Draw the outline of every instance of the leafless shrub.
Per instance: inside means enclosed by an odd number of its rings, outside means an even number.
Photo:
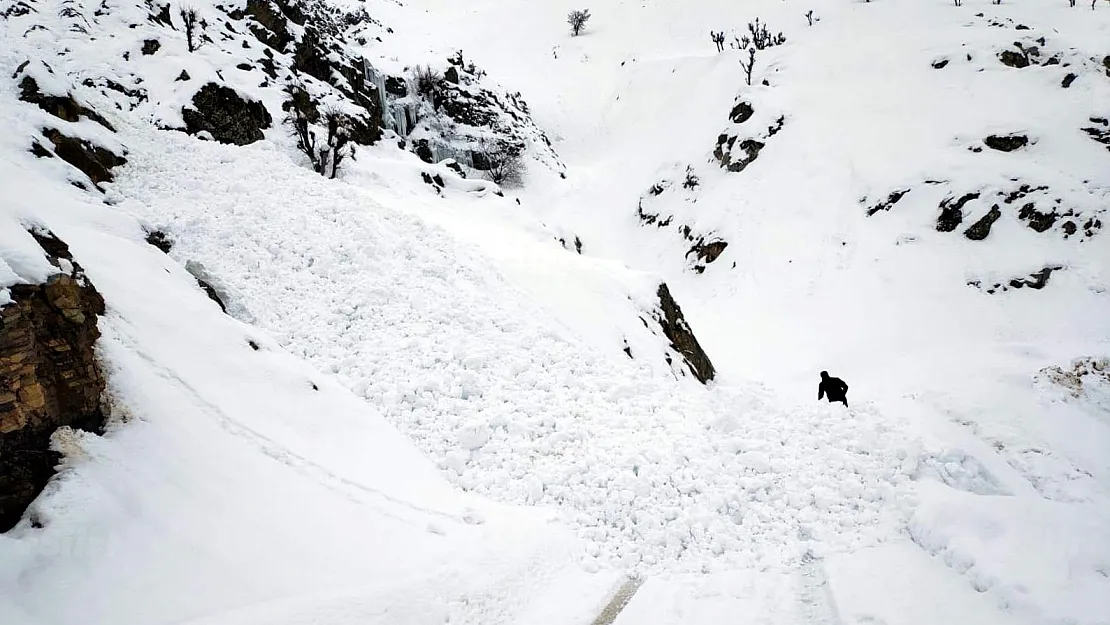
[[[484,158],[486,167],[485,178],[503,187],[518,187],[522,185],[526,170],[526,166],[521,151],[513,147],[493,142],[482,142],[480,152]]]
[[[430,65],[426,65],[422,67],[418,65],[413,71],[413,79],[416,92],[430,102],[441,89],[445,80],[442,74],[430,67]]]
[[[298,150],[308,157],[314,171],[324,176],[332,179],[336,178],[342,162],[349,157],[353,157],[353,147],[350,142],[346,116],[336,109],[329,107],[320,112],[311,97],[303,87],[290,84],[285,89],[286,99],[282,106],[287,112],[285,121],[291,128]],[[317,122],[322,122],[324,132],[322,137],[315,126]]]
[[[752,83],[752,76],[756,54],[756,48],[751,46],[748,50],[748,58],[747,63],[742,58],[740,61],[742,68],[745,72],[746,78],[746,83],[749,87]]]

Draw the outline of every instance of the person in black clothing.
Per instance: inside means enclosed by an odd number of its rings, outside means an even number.
[[[841,402],[847,407],[846,394],[848,386],[843,380],[834,377],[830,377],[827,371],[822,371],[818,397],[819,400],[827,395],[828,402]]]

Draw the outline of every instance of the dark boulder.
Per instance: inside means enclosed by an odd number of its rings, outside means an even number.
[[[666,336],[671,343],[671,347],[682,356],[691,372],[700,382],[705,383],[715,377],[715,370],[711,362],[700,345],[686,321],[679,306],[670,293],[668,286],[664,283],[659,285],[657,292],[660,308],[657,314],[657,320]]]
[[[207,130],[216,141],[238,145],[246,145],[264,138],[262,130],[270,127],[272,122],[270,114],[261,102],[246,99],[234,90],[216,83],[208,83],[198,91],[192,100],[192,108],[184,108],[182,112],[188,134],[196,134]]]
[[[700,240],[690,248],[686,255],[687,258],[694,255],[697,260],[704,264],[709,264],[715,261],[728,246],[728,242],[723,240],[718,240],[707,242]]]
[[[431,164],[434,163],[434,154],[428,140],[426,139],[420,139],[415,142],[413,151],[423,162]],[[476,169],[483,169],[479,167],[477,157],[480,152],[474,152],[474,165]],[[488,162],[486,162],[487,168],[488,170]]]
[[[168,254],[172,249],[173,245],[173,241],[167,236],[165,232],[158,230],[152,230],[147,232],[145,239],[147,243],[157,248],[164,253]]]
[[[938,216],[936,228],[938,232],[952,232],[962,223],[963,217],[963,207],[970,201],[980,197],[980,192],[975,192],[966,194],[958,199],[953,196],[944,199],[940,204],[941,214]]]
[[[1026,221],[1028,226],[1037,232],[1044,232],[1050,229],[1055,224],[1059,217],[1055,211],[1043,212],[1036,209],[1035,203],[1030,202],[1024,205],[1020,210],[1018,215],[1019,219]]]
[[[141,53],[144,55],[153,55],[159,50],[161,46],[160,42],[156,39],[148,39],[145,40],[141,49]]]
[[[95,184],[114,181],[111,169],[126,162],[124,158],[107,149],[84,140],[68,136],[56,129],[43,129],[43,135],[54,145],[54,153],[60,158],[81,171]]]
[[[1013,134],[1011,135],[990,135],[984,139],[984,143],[991,149],[1004,152],[1011,152],[1023,148],[1029,144],[1029,138],[1025,135]]]
[[[752,106],[745,102],[741,101],[736,104],[730,113],[730,120],[734,123],[738,124],[743,123],[749,119],[754,115],[754,110]]]
[[[964,233],[967,238],[971,240],[982,240],[989,236],[992,225],[1001,217],[1001,212],[998,205],[994,205],[990,211],[969,228]]]
[[[1024,53],[1011,50],[1005,50],[998,54],[999,60],[1006,66],[1014,68],[1024,68],[1030,65],[1029,57]]]
[[[384,81],[386,92],[391,95],[400,98],[406,97],[408,94],[408,88],[407,83],[404,78],[391,76],[386,76]]]
[[[12,302],[0,309],[0,533],[13,528],[53,475],[62,456],[51,449],[51,437],[59,427],[65,426],[100,433],[105,423],[99,400],[106,385],[93,350],[99,335],[98,315],[104,314],[104,301],[84,275],[80,265],[74,262],[66,244],[47,232],[33,234],[59,271],[41,285],[16,285],[10,288]],[[60,259],[66,259],[68,272],[62,270]]]

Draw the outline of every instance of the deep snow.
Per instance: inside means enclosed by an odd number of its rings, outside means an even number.
[[[1013,178],[1049,183],[1077,207],[1106,210],[1110,154],[1077,130],[1110,101],[1110,80],[1097,69],[1110,28],[1110,8],[1069,10],[1064,3],[816,2],[812,29],[794,2],[595,2],[585,35],[570,39],[563,22],[566,3],[416,1],[367,5],[396,32],[365,52],[394,63],[440,62],[457,48],[527,100],[567,166],[567,180],[533,162],[526,187],[503,199],[454,178],[441,197],[419,181],[429,167],[386,143],[361,153],[341,181],[325,181],[299,165],[281,128],[243,149],[151,129],[148,118],[113,116],[130,159],[101,202],[66,185],[64,167],[32,159],[22,141],[42,116],[4,84],[0,244],[0,281],[40,280],[48,269],[18,222],[42,223],[67,240],[110,306],[102,348],[119,414],[108,437],[61,437],[69,464],[33,511],[39,523],[0,536],[0,609],[17,623],[590,622],[626,572],[647,578],[616,625],[732,621],[795,623],[1105,623],[1110,608],[1110,408],[1105,380],[1070,394],[1036,372],[1108,351],[1105,234],[1081,242],[1033,232],[1008,216],[980,243],[933,229],[940,192],[926,189],[925,179],[946,180],[953,191],[1010,186]],[[665,343],[639,320],[665,278],[722,376],[702,388],[664,363]],[[697,193],[662,195],[658,207],[694,229],[729,240],[727,251],[702,274],[691,273],[680,234],[638,223],[636,205],[650,186],[691,166],[701,179]],[[709,159],[738,94],[786,123],[749,170],[730,175]],[[709,29],[739,28],[758,15],[788,34],[788,44],[762,54],[757,75],[772,84],[745,89],[735,51],[714,55]],[[1064,92],[1059,67],[1005,68],[994,59],[998,46],[1042,34],[1082,75]],[[1048,263],[1068,265],[1045,290],[986,295],[966,282],[1022,275]],[[1028,151],[1009,156],[966,150],[986,134],[1019,130],[1038,139]],[[825,368],[849,381],[851,409],[815,403],[816,372]],[[222,316],[181,267],[201,262],[239,321]],[[20,50],[51,50],[51,40],[5,32],[4,72],[12,73]],[[892,211],[868,218],[860,201],[918,184]],[[169,258],[142,242],[140,223],[165,229],[177,243]],[[578,235],[585,245],[580,256],[553,241]],[[974,203],[968,225],[989,207]]]

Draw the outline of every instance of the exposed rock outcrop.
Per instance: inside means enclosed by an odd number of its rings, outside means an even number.
[[[714,150],[714,155],[723,168],[731,172],[737,173],[742,171],[758,158],[760,151],[765,147],[765,143],[752,139],[744,139],[737,144],[737,137],[723,134],[718,137],[718,142]],[[734,145],[738,148],[739,153],[734,151]]]
[[[951,196],[943,200],[940,204],[941,214],[938,216],[936,228],[938,232],[952,232],[962,223],[963,217],[963,208],[969,201],[980,198],[980,192],[972,192],[964,195],[958,199]]]
[[[730,121],[737,124],[744,123],[754,115],[754,108],[748,103],[743,101],[739,101],[730,112]]]
[[[1110,120],[1103,117],[1092,117],[1088,119],[1095,125],[1081,129],[1095,141],[1105,146],[1110,150]]]
[[[37,71],[47,78],[52,78],[52,71],[39,61],[32,64],[29,60],[23,63],[17,71],[16,76],[19,80],[20,100],[34,104],[44,111],[58,118],[68,122],[77,122],[83,117],[98,123],[108,129],[114,131],[113,127],[98,113],[91,108],[80,102],[71,94],[57,89],[52,90],[44,89],[32,73]]]
[[[705,266],[716,261],[728,246],[728,242],[720,239],[707,242],[701,239],[692,246],[685,256],[689,257],[692,255],[697,259],[698,263],[694,268],[698,273],[704,272]]]
[[[104,313],[104,300],[85,277],[81,268],[72,258],[66,245],[50,233],[34,235],[59,271],[43,285],[15,285],[10,289],[13,302],[0,309],[0,531],[10,530],[53,475],[61,456],[50,449],[50,437],[61,426],[97,432],[103,428],[104,420],[99,401],[105,385],[94,354],[94,345],[100,334],[97,325],[98,316]]]
[[[1011,50],[1005,50],[998,54],[1001,63],[1009,67],[1016,68],[1024,68],[1030,66],[1030,60],[1028,55],[1022,52]]]
[[[59,129],[43,129],[43,135],[54,145],[54,153],[63,160],[80,170],[96,185],[103,182],[110,182],[114,180],[111,169],[126,162],[125,158],[101,146],[96,145],[88,141],[64,135]]]
[[[980,279],[967,282],[969,286],[973,286],[990,294],[1008,291],[1012,289],[1021,289],[1027,287],[1034,290],[1040,290],[1047,286],[1053,273],[1066,268],[1060,265],[1050,265],[1024,276],[1013,278],[1005,282],[996,282],[985,286]]]
[[[1001,212],[997,204],[992,207],[990,211],[964,232],[965,237],[971,240],[983,240],[988,236],[993,225],[1001,216]]]
[[[990,135],[984,139],[984,143],[990,148],[997,151],[1008,152],[1014,151],[1023,148],[1029,144],[1029,140],[1026,135],[1014,134],[1009,135]]]
[[[684,358],[692,374],[703,384],[715,377],[715,370],[711,362],[700,345],[686,321],[679,306],[672,297],[666,284],[659,284],[657,292],[661,315],[657,320],[662,328],[665,335],[671,342],[671,346]]]
[[[890,193],[886,199],[874,205],[867,210],[867,216],[872,216],[881,211],[888,211],[904,197],[911,189],[898,189]],[[865,197],[863,202],[868,201]]]
[[[781,131],[785,123],[785,116],[780,116],[757,138],[751,136],[741,139],[742,135],[726,132],[720,134],[713,152],[714,156],[723,168],[734,173],[741,172],[756,160],[769,139]],[[744,121],[748,121],[754,114],[754,110],[749,106],[745,107],[744,103],[739,103],[732,113],[738,113],[738,117]]]
[[[188,134],[197,134],[206,130],[216,141],[238,145],[246,145],[264,138],[262,130],[271,127],[272,117],[261,102],[246,99],[233,89],[214,83],[208,83],[195,94],[192,100],[193,108],[184,108],[182,114]]]

